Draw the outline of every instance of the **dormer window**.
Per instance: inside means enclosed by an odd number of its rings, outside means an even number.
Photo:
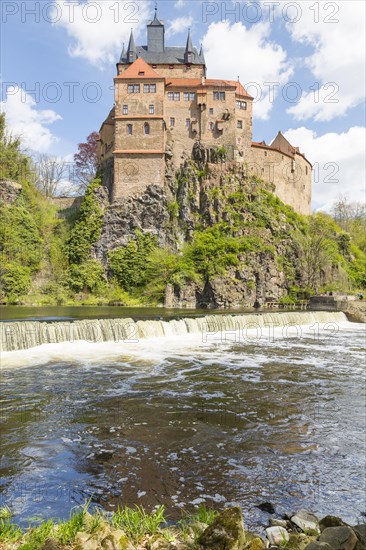
[[[141,71],[137,74],[140,76],[145,76],[145,72],[143,71]]]
[[[174,65],[169,65],[169,69],[174,69]]]

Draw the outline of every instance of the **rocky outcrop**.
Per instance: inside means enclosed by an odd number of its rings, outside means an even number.
[[[15,202],[21,192],[22,188],[21,184],[10,180],[0,180],[0,203],[11,204]]]
[[[130,239],[134,238],[136,230],[138,230],[156,235],[160,246],[164,246],[170,243],[170,234],[167,234],[166,229],[169,218],[167,207],[167,198],[163,189],[154,185],[148,187],[143,195],[136,197],[128,197],[115,202],[109,205],[105,212],[102,234],[100,239],[95,247],[95,251],[96,257],[105,263],[108,251],[127,244]]]
[[[175,173],[170,162],[166,161],[166,184],[164,188],[151,184],[142,195],[120,199],[108,205],[105,211],[102,235],[94,249],[94,254],[106,267],[108,251],[127,244],[139,231],[155,235],[160,246],[177,252],[185,242],[190,242],[197,228],[204,230],[222,222],[231,228],[232,236],[239,239],[254,238],[258,244],[239,256],[238,266],[228,268],[225,274],[216,275],[201,283],[167,288],[165,306],[172,307],[228,308],[260,306],[267,301],[277,301],[288,292],[288,284],[283,266],[279,265],[277,258],[282,255],[296,269],[297,258],[292,235],[293,229],[286,226],[285,216],[281,222],[270,220],[257,224],[257,214],[248,208],[248,201],[255,201],[256,193],[255,184],[246,179],[245,170],[232,163],[207,164],[210,153],[197,144],[193,152],[194,161],[186,159],[179,172]],[[276,235],[276,246],[272,245]],[[297,276],[302,277],[299,268]]]

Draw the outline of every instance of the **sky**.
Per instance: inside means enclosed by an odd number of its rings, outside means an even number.
[[[351,201],[365,201],[365,1],[359,0],[288,2],[284,0],[219,1],[159,0],[157,4],[159,18],[165,22],[167,45],[185,45],[189,27],[195,47],[203,45],[209,78],[239,79],[254,98],[253,119],[253,140],[271,142],[279,130],[313,163],[313,210],[329,210],[341,195]],[[25,149],[33,155],[44,153],[71,161],[79,143],[85,141],[88,134],[99,129],[113,104],[113,79],[123,43],[127,44],[132,27],[138,45],[146,44],[146,25],[153,16],[155,3],[147,0],[40,0],[1,0],[1,110],[6,113],[8,127],[14,135],[20,135]]]

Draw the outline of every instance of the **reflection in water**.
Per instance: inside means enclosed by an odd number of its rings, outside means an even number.
[[[247,525],[260,523],[263,513],[254,506],[266,500],[275,503],[278,513],[304,507],[321,514],[336,513],[352,522],[363,511],[365,451],[363,432],[365,424],[364,365],[364,326],[344,322],[337,333],[322,332],[316,339],[310,329],[300,338],[277,338],[247,342],[221,341],[202,342],[198,334],[141,341],[123,350],[119,344],[61,344],[16,355],[17,366],[9,360],[3,374],[2,419],[5,425],[2,441],[2,501],[14,509],[17,521],[36,515],[66,517],[73,506],[91,496],[106,509],[113,510],[119,504],[140,504],[149,509],[163,502],[173,517],[201,502],[213,507],[235,502],[242,504]]]

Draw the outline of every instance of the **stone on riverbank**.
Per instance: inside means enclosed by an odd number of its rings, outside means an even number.
[[[301,510],[296,513],[292,518],[291,516],[291,521],[296,525],[303,531],[307,533],[315,534],[319,534],[320,530],[319,529],[319,525],[317,517],[312,513],[305,510]]]
[[[213,522],[200,536],[197,542],[203,548],[210,550],[243,550],[245,543],[245,534],[243,520],[241,511],[239,507],[233,507],[225,510],[218,516],[217,516]]]
[[[354,531],[350,527],[346,526],[340,526],[336,527],[329,527],[325,529],[321,534],[319,538],[319,542],[326,542],[335,550],[354,550],[358,541],[358,539]]]
[[[329,515],[322,518],[319,522],[319,527],[321,532],[323,532],[326,528],[333,527],[346,526],[347,524],[340,518],[336,516]]]
[[[281,546],[285,545],[285,543],[289,541],[290,536],[286,529],[282,527],[278,526],[274,526],[266,529],[266,533],[267,537],[269,540],[270,544],[274,545],[275,546]]]

